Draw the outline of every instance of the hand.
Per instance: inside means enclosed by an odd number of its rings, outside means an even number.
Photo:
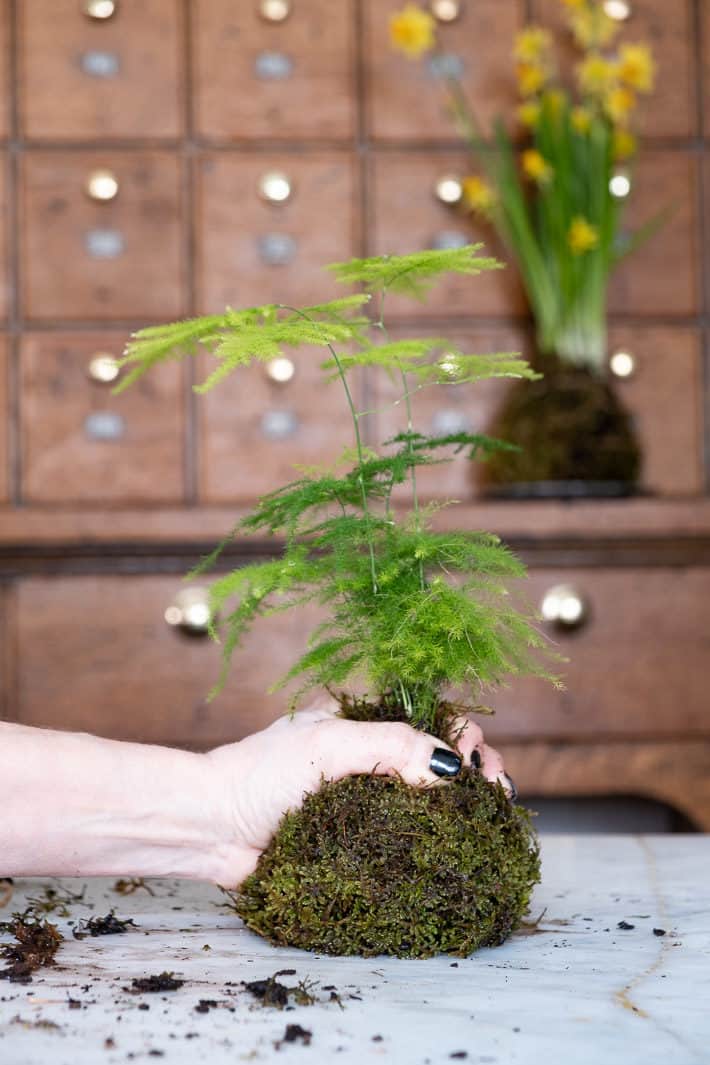
[[[337,717],[338,704],[328,696],[302,712],[278,718],[271,726],[234,744],[225,745],[207,753],[213,782],[221,792],[222,838],[229,841],[222,856],[224,886],[234,886],[254,871],[261,852],[267,847],[285,811],[298,807],[307,793],[316,792],[323,778],[336,781],[350,774],[371,773],[400,777],[412,786],[430,786],[458,772],[462,760],[451,748],[432,736],[402,723],[356,722]],[[457,746],[466,764],[480,762],[481,771],[492,781],[499,779],[510,790],[512,783],[504,772],[500,754],[485,744],[480,727],[468,715],[456,720]]]

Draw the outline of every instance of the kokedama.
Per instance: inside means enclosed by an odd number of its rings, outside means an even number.
[[[464,433],[436,437],[421,435],[412,423],[411,396],[420,389],[500,377],[536,377],[516,353],[470,354],[439,338],[389,340],[382,315],[387,292],[419,297],[444,273],[474,274],[499,266],[472,247],[361,259],[329,267],[339,281],[363,287],[363,293],[304,308],[268,305],[143,329],[132,338],[124,358],[123,389],[161,361],[208,351],[215,367],[196,392],[205,392],[253,360],[269,360],[304,344],[324,349],[323,371],[340,382],[353,424],[355,444],[328,469],[308,472],[262,498],[196,572],[209,568],[229,540],[238,535],[273,537],[284,549],[275,559],[238,568],[212,583],[213,636],[223,641],[224,663],[220,685],[244,634],[257,618],[315,602],[327,610],[327,619],[312,632],[307,650],[275,686],[300,680],[292,706],[309,690],[324,688],[338,696],[343,716],[365,720],[401,720],[454,744],[457,716],[477,709],[483,691],[517,674],[534,674],[552,679],[541,659],[551,655],[533,620],[512,606],[507,583],[525,575],[524,567],[493,534],[469,531],[440,532],[433,528],[433,510],[419,505],[416,471],[464,451],[470,459],[487,457],[509,446],[483,435]],[[334,953],[389,954],[420,957],[443,951],[461,955],[504,940],[526,912],[532,887],[539,877],[538,844],[527,813],[510,801],[500,783],[490,784],[475,767],[466,767],[454,782],[418,790],[394,779],[363,776],[323,785],[298,811],[288,813],[257,868],[234,895],[235,908],[249,926],[277,943]],[[407,429],[375,450],[365,446],[350,380],[353,369],[379,366],[401,385],[400,401],[408,413]],[[413,505],[403,516],[393,504],[393,489],[408,482]],[[372,318],[363,313],[368,303],[377,307]]]

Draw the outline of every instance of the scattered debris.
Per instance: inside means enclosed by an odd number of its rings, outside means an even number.
[[[41,896],[27,897],[28,906],[26,912],[38,917],[52,913],[62,917],[71,917],[69,906],[77,904],[88,906],[84,899],[87,887],[85,884],[80,892],[74,893],[67,889],[60,890],[49,886],[43,887]]]
[[[0,877],[0,908],[2,908],[10,902],[13,892],[13,882],[12,878],[6,877]]]
[[[52,1021],[43,1019],[33,1020],[27,1020],[16,1014],[9,1023],[20,1025],[27,1029],[32,1029],[53,1030],[60,1031],[62,1026]]]
[[[14,914],[12,920],[0,924],[0,931],[10,932],[17,942],[0,946],[0,957],[11,963],[0,973],[0,979],[5,979],[17,983],[28,984],[32,982],[32,973],[43,966],[54,964],[54,957],[64,937],[55,926],[27,912],[23,914]]]
[[[659,928],[653,928],[653,935],[659,937],[665,936],[667,934],[665,929]]]
[[[200,999],[198,1005],[194,1007],[196,1012],[205,1014],[209,1012],[211,1008],[216,1008],[218,1004],[217,1000],[209,999]]]
[[[279,1049],[283,1043],[294,1043],[299,1040],[305,1046],[309,1046],[312,1038],[312,1032],[304,1028],[298,1024],[288,1024],[281,1041],[275,1043],[276,1049]]]
[[[313,1005],[317,1001],[312,993],[315,983],[306,978],[294,986],[288,986],[278,981],[276,977],[288,975],[295,975],[296,969],[287,969],[278,971],[271,976],[265,979],[246,982],[242,982],[244,987],[259,1000],[262,1006],[283,1009],[289,1005],[289,996],[293,996],[296,1005],[307,1006]],[[330,1001],[334,1000],[333,993],[336,989],[331,985],[327,990],[331,990]],[[336,993],[335,998],[340,1002]]]
[[[631,930],[635,928],[635,925],[631,924],[624,920],[617,922],[617,928],[621,930]]]
[[[115,917],[115,911],[111,910],[105,917],[93,917],[86,921],[82,920],[77,928],[73,930],[73,938],[80,940],[88,936],[95,937],[124,933],[128,930],[128,926],[138,927],[132,919],[120,919]]]
[[[448,1056],[452,1059],[466,1059],[468,1056],[468,1052],[464,1050],[453,1052]]]
[[[156,993],[156,992],[177,990],[184,985],[185,981],[174,977],[172,972],[163,971],[163,973],[142,978],[134,978],[130,989],[124,989],[136,992],[147,992]]]
[[[124,896],[132,894],[140,889],[144,889],[152,896],[154,896],[154,892],[145,882],[143,877],[138,878],[132,877],[125,879],[117,879],[113,886],[112,890],[117,893]]]

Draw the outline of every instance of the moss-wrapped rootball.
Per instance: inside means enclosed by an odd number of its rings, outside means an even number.
[[[505,490],[506,486],[532,486],[541,482],[557,483],[563,492],[563,482],[586,482],[590,494],[631,494],[637,486],[641,464],[641,453],[631,417],[609,382],[591,370],[566,364],[551,355],[539,360],[536,367],[545,375],[541,380],[513,383],[488,431],[518,446],[520,451],[499,451],[491,455],[481,472],[483,482],[493,495]]]
[[[387,777],[361,776],[324,784],[318,793],[308,796],[301,809],[287,814],[254,873],[242,884],[234,906],[249,928],[275,943],[335,955],[392,955],[421,959],[441,952],[464,957],[483,946],[498,946],[510,935],[528,909],[532,889],[540,876],[539,850],[528,812],[510,802],[500,784],[490,784],[479,771],[465,769],[455,781],[428,789],[417,789]]]

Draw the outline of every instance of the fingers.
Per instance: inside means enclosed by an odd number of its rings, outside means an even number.
[[[403,723],[369,722],[356,722],[333,718],[321,723],[314,731],[316,754],[322,773],[329,779],[337,780],[347,775],[373,772],[380,775],[398,776],[413,786],[427,786],[456,775],[462,764],[461,757],[449,747],[430,735],[418,731]]]
[[[470,715],[461,715],[454,721],[453,732],[456,737],[456,747],[463,756],[466,764],[472,764],[481,770],[486,779],[493,783],[499,780],[512,799],[517,798],[517,790],[512,780],[505,771],[502,757],[496,749],[485,743],[482,730]]]

